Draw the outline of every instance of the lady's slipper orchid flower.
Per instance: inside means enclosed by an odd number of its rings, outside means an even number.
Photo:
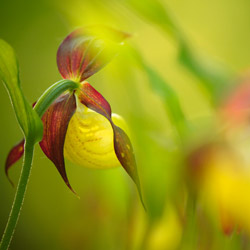
[[[117,52],[117,49],[128,36],[127,34],[114,30],[106,28],[98,29],[93,29],[79,28],[67,36],[60,46],[57,53],[57,63],[59,71],[64,79],[72,80],[79,83],[79,88],[73,91],[65,93],[57,98],[50,106],[42,117],[44,128],[43,138],[39,145],[45,154],[55,165],[67,186],[73,191],[70,185],[67,177],[65,168],[64,155],[70,160],[80,165],[96,168],[108,168],[115,167],[121,164],[136,184],[140,194],[140,185],[136,167],[135,159],[130,141],[124,130],[124,122],[118,115],[112,114],[111,107],[104,97],[87,82],[85,80],[105,66]],[[9,168],[23,155],[24,139],[9,152],[5,168],[7,176]],[[114,124],[123,124],[121,128]]]

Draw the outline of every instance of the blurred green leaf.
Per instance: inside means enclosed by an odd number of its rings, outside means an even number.
[[[179,61],[191,72],[199,78],[201,83],[209,93],[213,102],[213,103],[217,103],[224,91],[230,81],[232,77],[231,73],[226,69],[219,65],[208,57],[202,57],[192,49],[177,21],[171,16],[171,12],[163,5],[160,0],[147,0],[143,1],[131,0],[127,0],[130,6],[138,13],[146,19],[151,22],[157,25],[169,36],[173,37],[179,45]]]
[[[175,38],[176,38],[178,30],[175,26],[175,24],[171,15],[159,0],[146,0],[142,1],[134,0],[126,0],[127,4],[134,10],[149,21],[153,22],[158,25],[162,28],[169,34]]]
[[[185,117],[183,113],[182,109],[180,105],[179,100],[175,92],[170,86],[162,77],[158,72],[151,67],[145,64],[144,63],[144,68],[147,74],[151,88],[161,97],[164,102],[166,110],[167,110],[169,116],[172,123],[176,128],[181,138],[182,137],[183,138],[185,132],[185,128],[186,124]]]
[[[13,105],[16,116],[20,126],[26,138],[28,137],[33,139],[34,143],[42,139],[43,126],[41,120],[28,102],[27,101],[24,96],[20,85],[18,64],[16,56],[14,51],[10,45],[3,40],[0,39],[0,77],[4,84],[9,94],[11,101]]]
[[[180,104],[179,99],[175,92],[171,87],[155,69],[146,63],[140,54],[138,50],[132,48],[131,52],[134,56],[134,57],[145,72],[149,80],[150,86],[155,93],[163,100],[166,109],[170,119],[172,123],[178,132],[179,135],[181,139],[184,139],[186,132],[187,124],[185,116],[183,112]]]
[[[180,45],[179,55],[178,59],[185,67],[200,79],[202,84],[210,94],[213,102],[216,103],[220,100],[225,91],[230,85],[233,82],[229,79],[232,78],[231,74],[226,70],[216,63],[210,60],[206,57],[203,57],[196,53],[192,50],[184,43]]]

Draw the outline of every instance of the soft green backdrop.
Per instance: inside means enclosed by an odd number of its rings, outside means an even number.
[[[77,199],[64,184],[52,163],[44,156],[37,145],[32,172],[23,209],[11,248],[17,250],[48,250],[103,249],[108,250],[139,249],[146,226],[147,217],[161,217],[164,204],[171,197],[178,196],[177,188],[179,182],[178,167],[178,153],[176,138],[161,100],[150,88],[144,73],[138,68],[130,67],[125,50],[105,68],[89,80],[109,101],[114,111],[126,119],[130,129],[137,159],[139,172],[149,211],[147,215],[143,212],[134,185],[121,168],[104,171],[80,168],[67,161],[67,172],[72,185],[82,199]],[[58,0],[18,1],[0,0],[0,36],[13,46],[19,58],[22,85],[24,92],[31,103],[39,97],[47,87],[61,78],[56,67],[56,51],[63,38],[76,27],[93,24],[103,24],[132,33],[131,42],[135,44],[149,64],[159,72],[176,92],[180,100],[181,106],[188,119],[203,129],[212,122],[213,110],[206,92],[199,86],[199,80],[179,64],[176,59],[178,48],[174,39],[164,33],[162,29],[138,14],[128,3],[137,1],[107,0]],[[161,1],[182,28],[195,50],[205,54],[223,64],[231,70],[239,74],[248,70],[250,54],[249,46],[250,42],[250,0],[213,0],[209,1],[191,0]],[[17,124],[7,93],[2,84],[0,84],[0,109],[1,113],[0,134],[0,191],[0,232],[3,231],[12,202],[15,190],[11,186],[4,174],[4,166],[5,158],[9,150],[22,136]],[[21,161],[10,172],[11,178],[17,183],[20,171]],[[177,237],[173,236],[169,249],[174,249],[179,236],[177,228]]]

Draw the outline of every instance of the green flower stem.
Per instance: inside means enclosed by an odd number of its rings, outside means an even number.
[[[0,250],[6,250],[8,249],[15,230],[20,213],[23,203],[31,170],[35,141],[33,138],[27,137],[25,141],[24,159],[21,174],[18,185],[12,208],[9,217],[2,239],[0,245]],[[35,105],[34,109],[38,114],[41,117],[53,101],[64,92],[68,90],[73,91],[79,87],[79,83],[74,82],[69,80],[61,80],[49,87],[39,99]]]
[[[33,157],[34,145],[35,144],[32,139],[28,138],[27,137],[25,144],[25,149],[23,165],[18,185],[13,204],[9,217],[6,228],[5,229],[0,246],[0,250],[6,250],[8,249],[15,230],[16,226],[20,213],[24,199],[28,181],[30,175],[32,162]]]

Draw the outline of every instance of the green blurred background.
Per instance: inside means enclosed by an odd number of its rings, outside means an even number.
[[[56,169],[37,146],[29,185],[22,212],[11,247],[16,250],[56,250],[101,249],[105,250],[170,249],[179,249],[183,240],[182,225],[172,201],[182,200],[182,184],[181,149],[178,135],[171,122],[163,98],[153,90],[143,69],[131,61],[131,56],[125,48],[109,65],[88,80],[96,89],[102,93],[111,104],[113,111],[123,116],[128,124],[138,163],[138,168],[148,212],[144,212],[139,200],[135,186],[122,169],[102,170],[85,169],[68,162],[66,167],[71,184],[81,198],[77,199],[64,184]],[[128,43],[138,50],[148,65],[158,72],[179,98],[180,106],[188,121],[192,122],[192,129],[188,136],[193,139],[213,127],[214,108],[206,88],[202,87],[201,80],[184,67],[178,60],[179,47],[173,35],[165,29],[164,19],[154,6],[155,1],[127,0],[58,0],[18,1],[0,0],[0,37],[13,46],[17,54],[20,66],[21,82],[24,92],[31,103],[41,95],[46,88],[61,78],[56,66],[56,54],[59,44],[69,32],[80,26],[103,24],[134,34]],[[209,1],[189,0],[161,0],[161,7],[167,9],[182,30],[195,52],[207,55],[210,59],[218,62],[234,74],[240,74],[248,70],[250,54],[250,0],[213,0]],[[4,173],[5,158],[12,146],[23,137],[17,123],[7,93],[0,83],[0,106],[1,112],[0,135],[0,164],[2,168],[0,176],[0,232],[3,232],[15,191],[9,183]],[[10,172],[11,178],[17,183],[22,162],[18,162]],[[231,245],[229,239],[218,240],[218,249],[228,249],[219,247]]]

